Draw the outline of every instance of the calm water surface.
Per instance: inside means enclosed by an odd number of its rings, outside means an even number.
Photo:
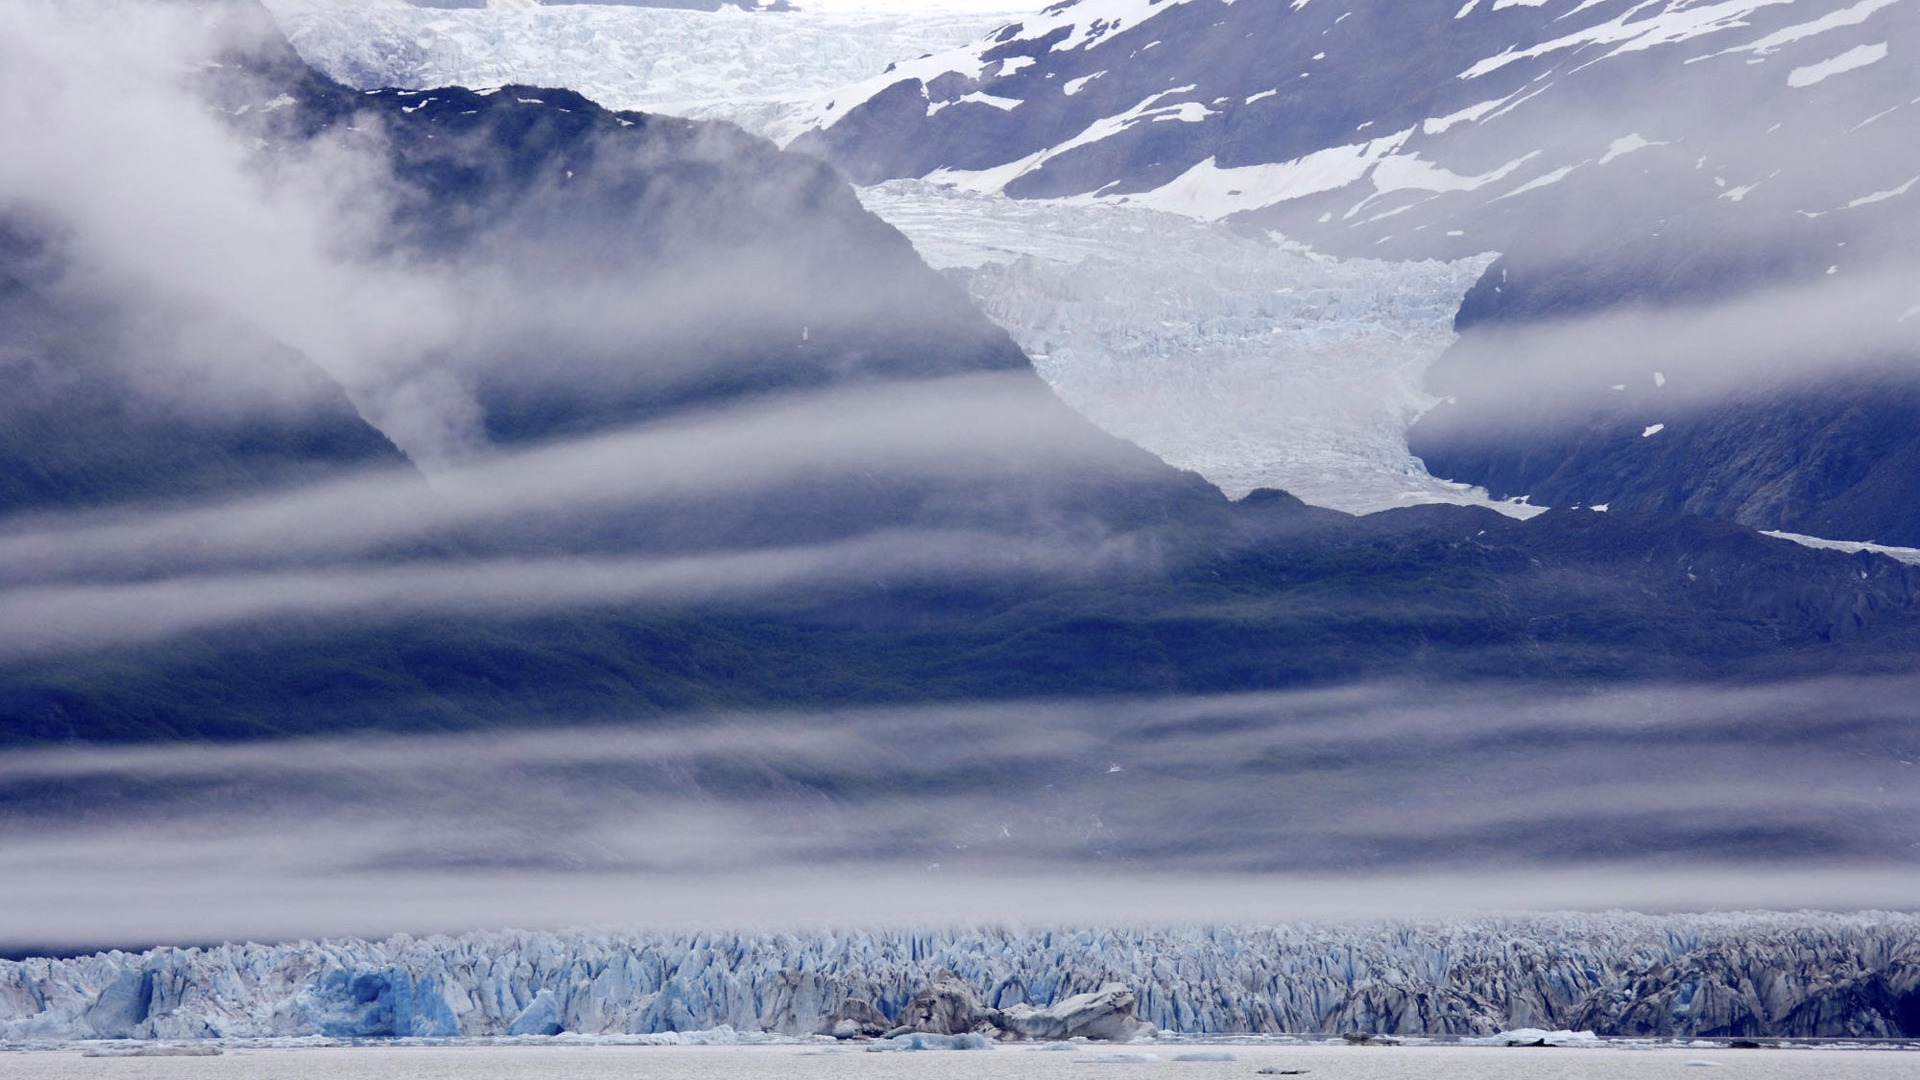
[[[1459,1047],[1234,1046],[1214,1048],[1186,1045],[1051,1052],[1016,1046],[976,1052],[873,1053],[855,1049],[784,1046],[736,1047],[361,1047],[236,1050],[211,1058],[86,1058],[76,1052],[0,1053],[0,1077],[9,1080],[515,1080],[865,1080],[1134,1080],[1253,1078],[1259,1068],[1305,1069],[1308,1080],[1637,1080],[1641,1078],[1753,1078],[1757,1080],[1920,1080],[1920,1052],[1893,1050],[1720,1050],[1542,1049]],[[1232,1053],[1234,1061],[1176,1061],[1176,1055],[1211,1051]],[[1101,1063],[1095,1057],[1111,1053],[1152,1054],[1150,1061]]]

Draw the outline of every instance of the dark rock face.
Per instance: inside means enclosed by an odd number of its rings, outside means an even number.
[[[9,389],[0,402],[0,514],[260,492],[371,468],[405,468],[405,459],[386,437],[361,418],[339,384],[298,353],[237,318],[200,301],[123,281],[102,289],[96,269],[76,260],[62,231],[28,208],[0,214],[0,378]]]
[[[1920,464],[1920,388],[1899,381],[1853,380],[1821,390],[1678,408],[1648,402],[1646,392],[1614,395],[1621,402],[1577,424],[1547,427],[1508,424],[1461,404],[1441,405],[1411,432],[1410,447],[1437,474],[1469,479],[1500,499],[1524,494],[1536,503],[1557,506],[1607,505],[1614,510],[1700,514],[1771,530],[1906,546],[1920,544],[1920,509],[1903,491]],[[1652,435],[1644,434],[1654,422],[1663,426]]]

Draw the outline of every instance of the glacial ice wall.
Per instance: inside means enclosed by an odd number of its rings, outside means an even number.
[[[0,963],[0,1038],[11,1041],[110,1038],[485,1036],[524,1033],[633,1034],[732,1028],[802,1034],[851,998],[871,1002],[890,1018],[942,970],[954,971],[990,1006],[1045,1005],[1117,980],[1137,990],[1140,1016],[1161,1028],[1184,1032],[1483,1034],[1527,1026],[1653,1036],[1920,1036],[1920,916],[1887,913],[1827,914],[1800,912],[1705,915],[1559,914],[1445,922],[1172,929],[841,931],[774,933],[497,932],[445,937],[228,945]]]

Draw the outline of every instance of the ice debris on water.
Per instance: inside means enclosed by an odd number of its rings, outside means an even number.
[[[992,1050],[996,1044],[983,1035],[971,1032],[953,1035],[944,1035],[921,1032],[913,1032],[874,1042],[866,1048],[870,1051],[980,1050]]]

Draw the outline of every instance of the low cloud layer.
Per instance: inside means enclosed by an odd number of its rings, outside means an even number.
[[[1445,692],[1387,685],[1229,698],[1004,704],[771,715],[717,715],[520,734],[326,740],[270,745],[31,751],[0,760],[0,874],[12,883],[0,907],[12,943],[101,943],[579,923],[789,925],[800,922],[1256,920],[1545,908],[1901,907],[1920,881],[1920,755],[1912,679],[1821,680],[1747,689],[1663,686],[1588,695],[1532,695],[1486,686]]]
[[[1920,270],[1904,259],[1856,265],[1815,280],[1753,288],[1728,298],[1667,306],[1635,305],[1529,323],[1479,328],[1461,346],[1467,360],[1455,359],[1440,390],[1474,404],[1480,416],[1505,414],[1516,424],[1543,426],[1584,418],[1594,407],[1606,404],[1609,387],[1621,380],[1649,407],[1683,411],[1785,391],[1805,391],[1841,380],[1920,380]]]

